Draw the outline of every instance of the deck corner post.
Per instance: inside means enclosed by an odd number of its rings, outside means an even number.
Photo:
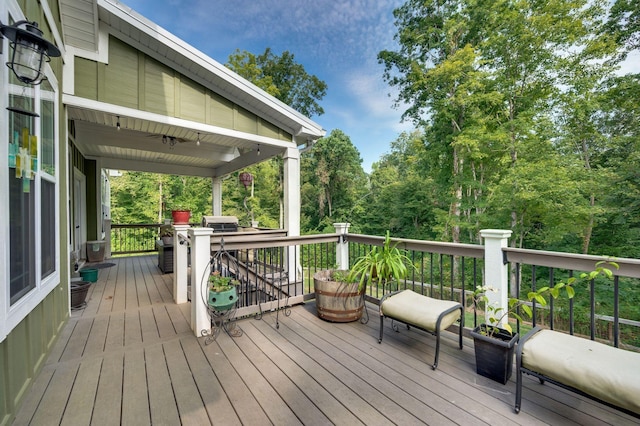
[[[207,285],[210,265],[211,253],[211,237],[213,233],[213,228],[202,228],[189,228],[188,235],[190,240],[191,254],[191,326],[192,330],[197,337],[204,336],[203,331],[210,332],[211,328],[211,321],[207,311]]]
[[[173,241],[174,246],[173,267],[174,276],[173,285],[173,297],[176,304],[186,303],[188,300],[188,279],[187,275],[188,271],[188,248],[187,244],[181,244],[182,238],[180,237],[186,238],[189,225],[173,225],[174,231],[174,236]]]
[[[513,232],[509,230],[486,229],[480,231],[480,235],[484,240],[485,253],[484,260],[484,285],[496,291],[487,291],[488,303],[498,308],[502,308],[505,313],[508,309],[508,264],[505,263],[502,249],[507,247],[509,238]],[[508,317],[505,315],[497,326],[501,326],[508,321]],[[485,321],[489,323],[490,312],[485,309]]]
[[[348,230],[350,226],[350,223],[333,223],[336,232],[340,237],[340,239],[336,245],[336,266],[338,270],[349,270],[349,246],[347,238]]]

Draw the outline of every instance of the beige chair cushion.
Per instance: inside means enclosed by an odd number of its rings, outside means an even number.
[[[587,339],[549,330],[541,330],[526,341],[522,354],[522,363],[523,367],[542,374],[561,383],[574,387],[599,399],[640,414],[640,353],[623,350]]]
[[[405,290],[385,299],[382,304],[381,310],[384,315],[425,329],[434,332],[436,331],[436,323],[438,318],[441,313],[453,307],[460,306],[458,302],[453,301],[441,300],[428,297],[409,290]],[[447,328],[460,318],[460,310],[455,310],[444,317],[440,325],[440,331]]]

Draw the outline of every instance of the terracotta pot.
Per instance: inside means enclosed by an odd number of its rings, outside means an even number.
[[[172,215],[173,223],[176,224],[188,224],[191,216],[191,211],[189,210],[172,210]]]

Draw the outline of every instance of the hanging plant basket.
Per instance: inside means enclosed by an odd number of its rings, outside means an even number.
[[[474,340],[474,344],[476,361],[476,369],[477,373],[500,383],[506,384],[512,373],[513,359],[515,350],[515,346],[519,337],[517,333],[511,334],[507,330],[500,329],[491,336],[486,335],[487,328],[486,324],[482,324],[470,332]]]
[[[214,310],[221,311],[227,310],[232,308],[235,304],[238,299],[236,287],[234,286],[227,290],[223,291],[219,291],[209,290],[208,304],[210,308]]]

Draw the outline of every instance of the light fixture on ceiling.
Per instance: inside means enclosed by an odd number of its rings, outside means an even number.
[[[120,116],[117,116],[117,120],[116,127],[118,131],[121,129],[120,120]]]
[[[171,136],[163,135],[162,138],[162,142],[163,144],[167,144],[167,142],[172,149],[174,146],[178,141],[175,137]]]
[[[257,148],[257,156],[260,156],[261,154],[260,150],[260,146],[258,143]]]
[[[197,135],[197,139],[196,144],[198,146],[200,146],[201,141],[200,140],[200,134],[198,131]]]
[[[0,33],[9,39],[12,48],[12,54],[9,62],[6,63],[20,81],[27,84],[36,85],[40,84],[45,77],[42,69],[45,62],[49,62],[50,57],[57,57],[61,55],[60,50],[53,44],[42,37],[43,33],[38,27],[38,23],[21,20],[12,25],[5,25],[0,22]]]

